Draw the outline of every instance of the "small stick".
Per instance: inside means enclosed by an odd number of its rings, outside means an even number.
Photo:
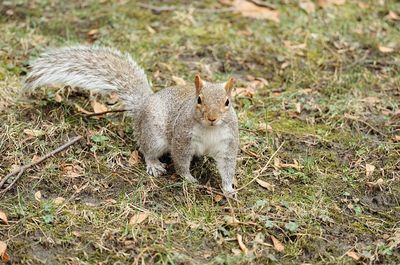
[[[3,178],[0,183],[0,187],[1,189],[7,180],[7,179],[16,174],[18,174],[11,184],[6,187],[6,188],[0,191],[0,194],[3,193],[7,192],[16,182],[22,175],[25,171],[27,169],[38,164],[60,152],[64,150],[73,144],[83,138],[81,137],[83,136],[77,136],[68,142],[58,148],[47,154],[43,156],[39,159],[26,165],[24,165],[17,169],[13,171]]]
[[[254,178],[247,183],[241,187],[237,189],[237,191],[241,190],[249,185],[260,177],[263,172],[267,169],[269,165],[272,160],[282,147],[285,142],[282,142],[282,143],[278,148],[271,156],[265,165]]]
[[[101,112],[95,113],[90,113],[86,115],[87,117],[98,116],[103,115],[109,113],[115,113],[122,112],[131,111],[131,109],[118,109],[114,110],[109,110]]]

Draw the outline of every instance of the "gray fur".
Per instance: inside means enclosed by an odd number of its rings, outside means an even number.
[[[139,142],[140,150],[144,156],[148,173],[156,177],[166,173],[165,165],[158,160],[164,154],[170,152],[177,172],[182,177],[191,182],[197,181],[190,173],[190,162],[194,156],[206,155],[215,159],[222,181],[222,187],[224,192],[231,194],[235,192],[233,186],[237,155],[239,143],[237,117],[229,99],[232,81],[225,83],[207,83],[197,77],[196,90],[194,86],[180,87],[170,87],[153,94],[144,71],[134,62],[130,56],[113,49],[79,46],[53,50],[43,54],[32,64],[32,69],[26,80],[26,87],[33,89],[39,86],[55,84],[63,84],[77,86],[98,92],[117,92],[126,107],[133,109],[132,114],[135,124],[135,132]],[[201,101],[199,105],[199,96]]]

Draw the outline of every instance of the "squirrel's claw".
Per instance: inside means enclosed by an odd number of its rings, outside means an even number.
[[[156,162],[148,163],[147,162],[146,169],[147,173],[152,176],[157,177],[164,175],[167,173],[166,166],[166,164],[159,161],[154,161]]]

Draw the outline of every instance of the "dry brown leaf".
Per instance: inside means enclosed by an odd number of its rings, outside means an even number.
[[[104,104],[100,103],[95,100],[92,100],[91,103],[91,105],[93,109],[94,113],[100,113],[108,111],[107,105],[106,107]]]
[[[392,140],[396,142],[400,142],[400,135],[394,135],[392,138]]]
[[[345,254],[355,260],[358,260],[356,261],[360,260],[361,256],[357,253],[354,251],[349,251]]]
[[[235,0],[232,5],[235,10],[239,12],[242,16],[247,17],[258,19],[263,19],[272,21],[278,23],[280,22],[279,17],[279,12],[270,8],[264,6],[260,6],[253,3],[249,1],[243,0]]]
[[[316,8],[315,4],[313,2],[309,1],[302,1],[299,3],[299,7],[305,11],[310,14],[311,13],[315,12]]]
[[[6,224],[8,224],[8,220],[7,216],[4,212],[0,210],[0,220],[1,220]]]
[[[85,114],[93,114],[93,112],[88,111],[83,108],[77,104],[75,103],[74,105],[77,110],[78,111]]]
[[[257,178],[256,181],[261,187],[265,188],[270,191],[274,191],[274,185],[262,180]]]
[[[276,238],[272,235],[270,236],[273,243],[274,249],[279,252],[285,251],[284,250],[284,245]]]
[[[10,257],[6,251],[5,251],[1,257],[1,259],[4,264],[8,264],[10,260]]]
[[[378,48],[379,51],[383,53],[390,53],[394,51],[394,49],[390,47],[387,47],[379,45]]]
[[[395,21],[400,20],[400,16],[396,13],[392,11],[389,11],[388,15],[386,15],[386,19],[393,21]]]
[[[139,164],[140,163],[140,159],[139,152],[136,150],[132,152],[129,158],[128,162],[130,166],[135,166]]]
[[[214,196],[214,201],[218,203],[219,202],[224,198],[222,195],[218,194]]]
[[[371,164],[366,164],[365,169],[366,173],[366,177],[368,177],[372,175],[375,169],[375,166]]]
[[[2,257],[5,253],[7,249],[7,244],[5,242],[1,241],[0,242],[0,256]]]
[[[134,215],[130,218],[129,224],[132,225],[139,224],[141,223],[148,218],[149,214],[149,212],[141,212],[139,213],[138,213]]]
[[[58,197],[54,199],[53,202],[53,203],[57,205],[61,205],[63,202],[64,204],[65,198],[61,197]]]
[[[182,86],[186,85],[186,81],[183,79],[177,76],[172,76],[172,80],[174,81],[176,85],[181,86]]]
[[[34,194],[34,197],[39,203],[42,197],[41,193],[42,192],[38,191]]]
[[[91,29],[87,34],[88,36],[92,36],[96,35],[99,31],[98,29]]]
[[[23,133],[24,132],[27,135],[31,137],[39,137],[45,134],[44,133],[42,130],[28,129],[24,129]]]
[[[247,255],[248,253],[248,249],[244,243],[243,244],[243,239],[241,235],[239,234],[237,234],[237,240],[240,248],[244,253],[245,254]]]
[[[345,4],[346,1],[344,0],[318,0],[317,3],[318,6],[324,8],[331,5],[341,5]]]
[[[223,218],[226,224],[233,226],[235,226],[239,224],[239,221],[234,217],[229,215],[225,215],[227,216],[223,216],[225,217]]]
[[[367,182],[366,185],[371,188],[380,187],[382,187],[384,183],[384,180],[381,178],[379,178],[379,179],[373,182]]]
[[[62,102],[63,98],[62,100],[61,94],[60,96],[57,92],[54,97],[54,100],[59,103]]]
[[[32,158],[31,162],[35,162],[39,160],[41,157],[37,155],[34,155]]]

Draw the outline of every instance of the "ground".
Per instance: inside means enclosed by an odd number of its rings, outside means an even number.
[[[7,253],[14,264],[326,264],[400,264],[399,244],[400,240],[400,53],[400,1],[329,1],[337,4],[316,7],[315,12],[296,1],[257,1],[260,5],[268,3],[279,15],[280,22],[241,16],[225,1],[169,1],[140,3],[132,1],[78,1],[3,1],[0,5],[0,179],[16,168],[52,151],[78,134],[84,138],[66,150],[27,170],[12,189],[0,195],[0,210],[8,216],[8,225],[0,220],[0,240],[8,244]],[[132,130],[132,122],[123,112],[91,117],[84,110],[90,111],[97,104],[108,109],[121,109],[113,97],[92,95],[78,88],[60,87],[42,88],[30,95],[22,92],[22,81],[28,70],[29,61],[46,49],[75,43],[90,43],[114,47],[130,53],[144,68],[156,91],[185,79],[189,84],[198,72],[207,80],[221,81],[233,76],[237,80],[235,102],[240,124],[241,151],[238,157],[237,175],[238,200],[221,198],[219,177],[211,160],[200,159],[193,164],[193,174],[200,179],[201,187],[185,184],[171,169],[167,177],[155,178],[147,176]]]

